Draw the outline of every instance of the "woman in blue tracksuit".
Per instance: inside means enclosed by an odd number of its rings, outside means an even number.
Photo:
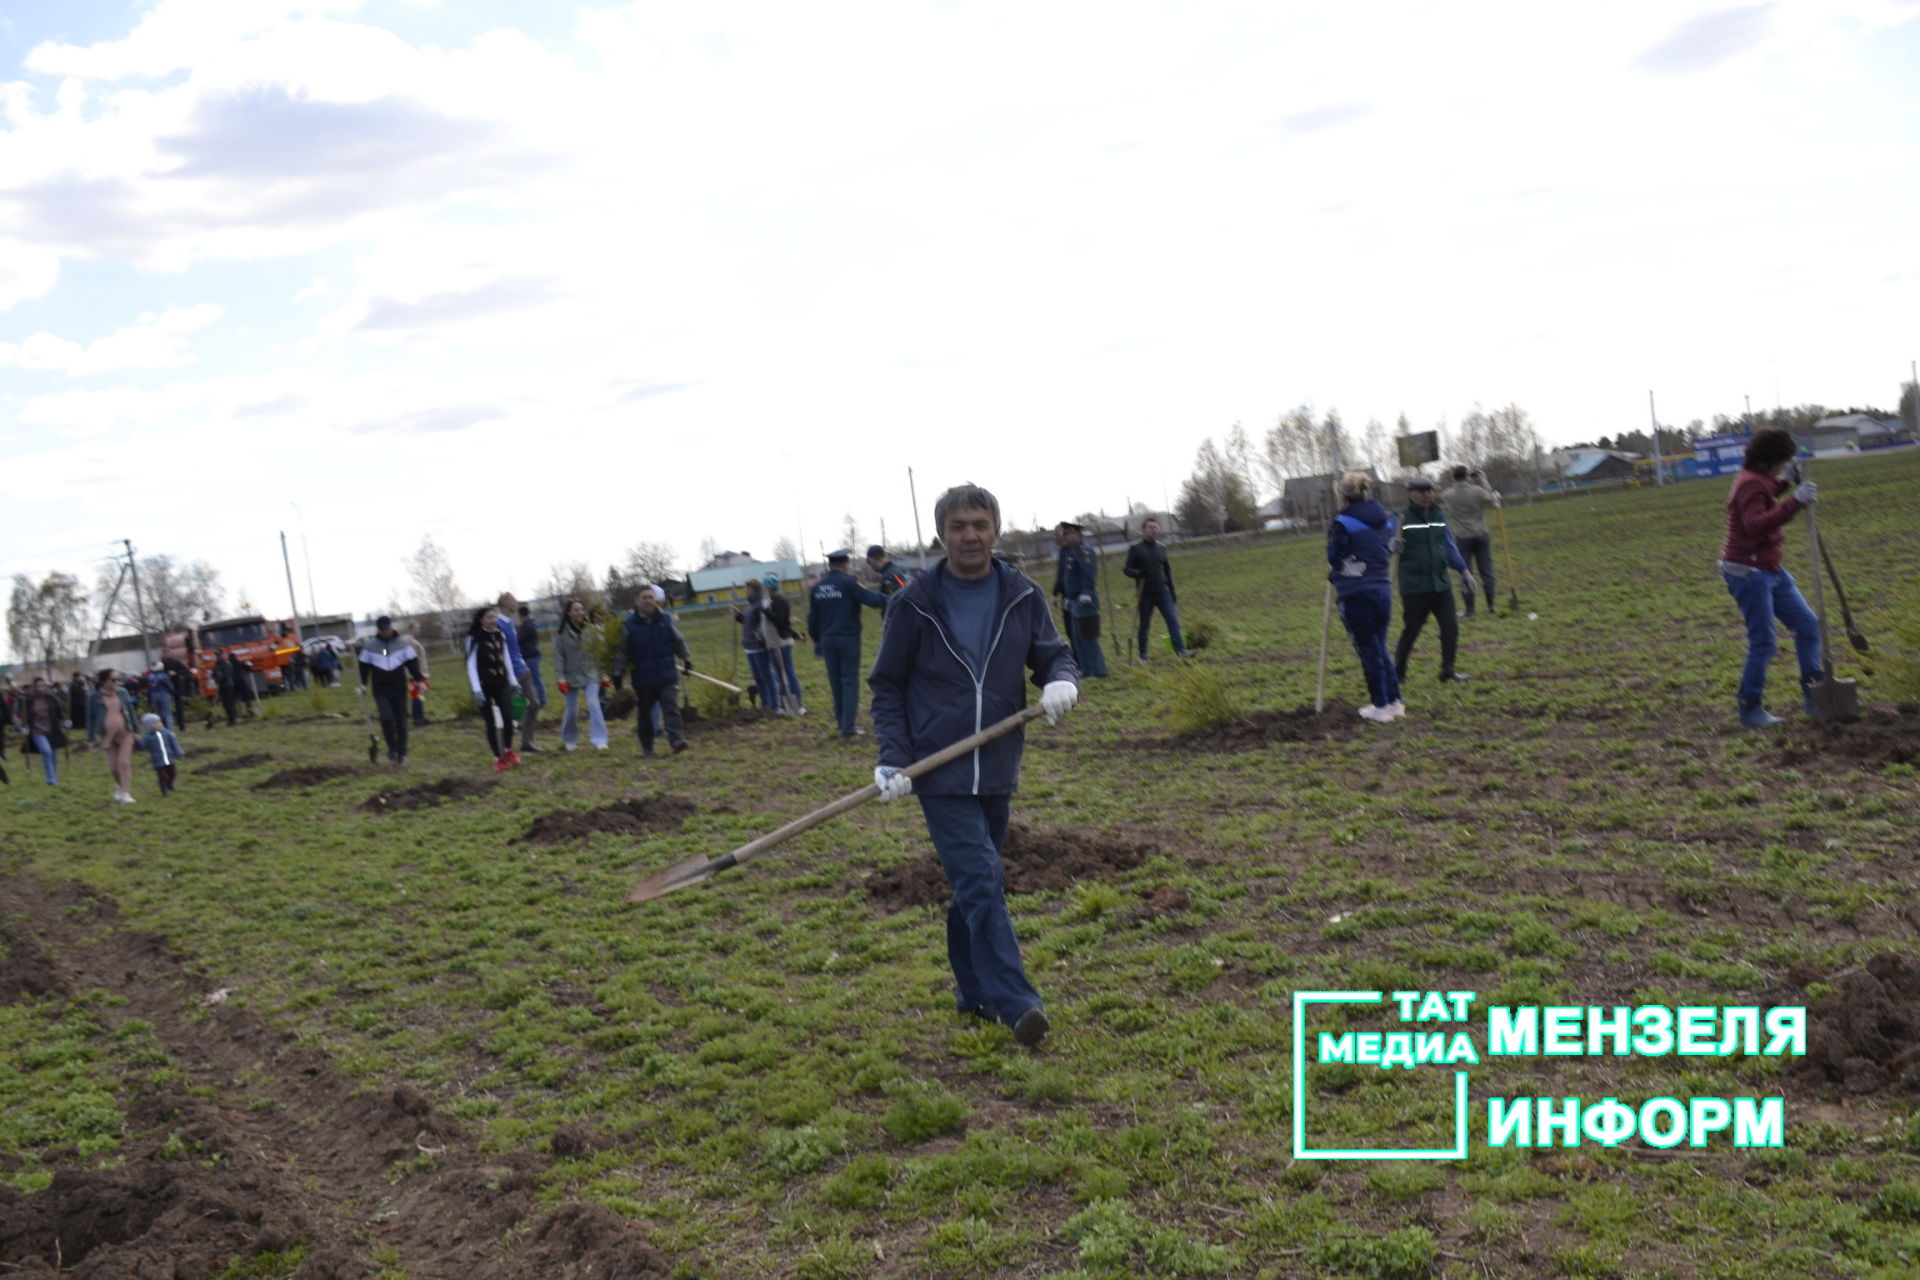
[[[1370,495],[1371,482],[1364,473],[1351,472],[1342,477],[1340,491],[1344,506],[1329,526],[1327,546],[1328,578],[1335,588],[1339,613],[1363,667],[1371,702],[1358,713],[1369,721],[1385,723],[1405,712],[1387,639],[1392,613],[1392,587],[1388,570],[1396,539],[1393,518]]]

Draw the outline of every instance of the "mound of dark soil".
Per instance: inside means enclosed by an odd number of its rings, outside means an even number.
[[[637,798],[590,810],[557,810],[538,816],[519,842],[540,845],[554,845],[584,838],[597,832],[619,835],[637,835],[675,828],[699,809],[694,802],[680,797],[658,796],[650,798]]]
[[[1920,764],[1920,709],[1889,706],[1863,706],[1861,719],[1852,723],[1822,724],[1801,720],[1789,739],[1776,751],[1780,762],[1796,766],[1841,770],[1859,767],[1875,768],[1891,763]]]
[[[261,791],[292,787],[313,785],[342,777],[358,775],[366,772],[364,766],[348,765],[316,765],[281,771],[254,785],[253,790]]]
[[[214,774],[246,768],[270,762],[273,758],[269,753],[250,753],[237,756],[195,769],[196,774]],[[197,755],[203,749],[190,749]]]
[[[1016,823],[1009,827],[1002,857],[1004,879],[1008,893],[1059,891],[1080,880],[1112,878],[1160,852],[1157,846],[1108,839],[1097,835],[1047,828],[1035,828]],[[873,874],[866,881],[867,891],[879,906],[890,913],[912,907],[945,905],[951,893],[936,856],[930,851],[908,863]]]
[[[1311,707],[1255,712],[1224,725],[1207,727],[1174,735],[1167,744],[1195,751],[1238,751],[1274,743],[1317,742],[1352,736],[1365,726],[1354,704],[1335,699],[1317,714]]]
[[[366,811],[380,813],[431,808],[447,801],[461,801],[484,794],[498,784],[497,780],[488,778],[467,778],[455,776],[398,790],[378,792],[362,806]]]
[[[1884,953],[1871,958],[1863,971],[1840,979],[1837,990],[1808,1006],[1807,1052],[1804,1058],[1788,1060],[1789,1077],[1806,1083],[1836,1084],[1847,1093],[1861,1095],[1885,1091],[1920,1093],[1920,957]]]
[[[535,1223],[510,1260],[496,1264],[488,1280],[505,1280],[509,1277],[545,1276],[560,1280],[587,1280],[588,1276],[637,1280],[674,1275],[673,1266],[665,1256],[646,1242],[641,1226],[598,1204],[574,1201],[556,1208]]]
[[[0,926],[0,987],[0,1003],[11,1003],[24,997],[34,998],[65,993],[70,989],[50,954],[31,937],[20,931]]]
[[[637,698],[630,690],[621,689],[614,692],[602,702],[603,717],[607,720],[624,720],[633,716],[637,703]]]

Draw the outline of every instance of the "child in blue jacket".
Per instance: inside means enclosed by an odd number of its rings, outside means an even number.
[[[166,796],[174,789],[177,778],[177,760],[186,753],[178,738],[157,714],[150,713],[140,717],[144,732],[137,742],[138,746],[147,751],[155,771],[161,795]]]

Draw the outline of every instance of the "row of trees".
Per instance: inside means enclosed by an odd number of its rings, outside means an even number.
[[[1661,423],[1661,452],[1684,451],[1702,437],[1728,434],[1750,427],[1755,430],[1772,427],[1803,434],[1825,417],[1844,414],[1864,414],[1884,421],[1896,418],[1915,430],[1915,396],[1912,382],[1903,385],[1898,413],[1871,406],[1853,406],[1842,409],[1811,403],[1738,415],[1716,414],[1709,420],[1695,418],[1683,426]],[[1655,447],[1650,428],[1633,430],[1578,443],[1570,447],[1594,447],[1650,455]]]
[[[139,591],[137,598],[124,561],[114,557],[100,565],[90,594],[76,575],[54,570],[37,581],[22,573],[14,576],[8,611],[8,640],[13,653],[42,668],[85,651],[97,617],[100,630],[140,631],[142,616],[151,634],[191,628],[225,611],[225,595],[218,572],[202,559],[183,563],[164,553],[138,559]]]
[[[1280,415],[1257,444],[1237,422],[1220,445],[1209,437],[1197,451],[1193,473],[1183,484],[1174,513],[1185,529],[1230,532],[1258,527],[1261,491],[1283,496],[1289,480],[1330,474],[1337,458],[1340,470],[1371,470],[1380,476],[1403,475],[1394,438],[1416,432],[1402,413],[1391,432],[1376,418],[1357,432],[1347,426],[1336,408],[1318,417],[1304,403]],[[1443,461],[1467,461],[1483,468],[1496,488],[1518,491],[1536,487],[1545,476],[1544,446],[1528,413],[1511,404],[1489,412],[1477,405],[1453,427],[1443,420],[1436,426]]]

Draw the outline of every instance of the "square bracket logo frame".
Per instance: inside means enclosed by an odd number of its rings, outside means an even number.
[[[1315,1004],[1382,1004],[1386,999],[1381,991],[1328,991],[1293,993],[1293,1048],[1294,1070],[1293,1107],[1293,1155],[1294,1159],[1387,1160],[1464,1160],[1468,1158],[1469,1072],[1454,1072],[1455,1146],[1443,1149],[1347,1149],[1309,1148],[1306,1144],[1306,1009]]]

